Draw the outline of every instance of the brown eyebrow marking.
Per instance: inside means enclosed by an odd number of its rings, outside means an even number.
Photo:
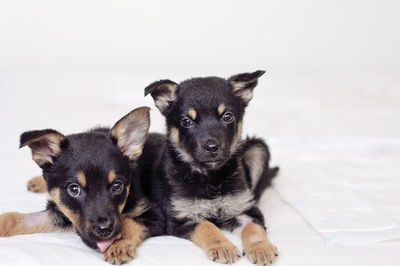
[[[223,103],[219,105],[217,111],[218,109],[218,114],[221,115],[222,115],[225,110],[225,104]]]
[[[196,111],[192,108],[189,108],[188,112],[188,116],[193,120],[195,120],[197,116],[197,115]]]
[[[85,174],[84,175],[83,171],[78,171],[77,174],[77,180],[78,182],[82,187],[86,187],[87,182]]]
[[[108,179],[109,183],[111,183],[116,179],[116,175],[114,171],[115,170],[111,170],[110,172],[109,170]]]

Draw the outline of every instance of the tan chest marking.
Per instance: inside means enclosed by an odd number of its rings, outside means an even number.
[[[240,192],[211,199],[200,199],[178,198],[172,198],[171,201],[173,213],[174,216],[179,219],[188,219],[196,222],[213,218],[217,218],[221,220],[227,220],[241,214],[252,207],[254,204],[254,194],[249,190],[245,190]]]

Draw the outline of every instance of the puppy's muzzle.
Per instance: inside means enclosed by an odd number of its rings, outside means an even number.
[[[92,221],[93,229],[94,233],[100,238],[104,239],[109,237],[114,231],[115,227],[115,224],[113,220],[108,215],[104,215],[102,216],[98,216]]]
[[[207,155],[210,156],[214,157],[218,155],[219,145],[215,139],[207,139],[203,145],[203,148],[206,152]]]

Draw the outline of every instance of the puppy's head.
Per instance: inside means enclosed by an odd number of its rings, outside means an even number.
[[[65,136],[52,129],[25,132],[21,136],[21,147],[28,145],[31,149],[33,159],[43,170],[43,175],[46,181],[51,200],[56,204],[58,209],[70,220],[78,233],[86,244],[103,252],[111,245],[114,240],[120,237],[121,229],[120,215],[126,202],[131,184],[131,161],[136,159],[140,155],[147,136],[150,123],[148,107],[142,107],[132,111],[116,123],[110,131],[106,129],[93,130],[89,132]]]
[[[242,122],[245,108],[253,96],[253,90],[257,84],[258,80],[265,72],[260,70],[255,72],[239,74],[226,79],[216,77],[198,78],[189,79],[179,84],[169,80],[162,80],[151,84],[145,88],[145,95],[151,94],[157,107],[166,118],[168,130],[168,136],[173,146],[182,160],[195,165],[203,169],[218,169],[227,161],[236,150],[240,139]]]

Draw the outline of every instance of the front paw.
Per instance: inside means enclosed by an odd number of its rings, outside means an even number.
[[[130,241],[122,239],[114,242],[106,251],[103,256],[104,260],[112,264],[120,265],[128,262],[132,260],[135,256],[136,250],[136,248]]]
[[[10,212],[0,215],[0,237],[7,237],[19,234],[20,233],[18,229],[21,219],[21,214],[16,212]]]
[[[231,264],[237,261],[241,257],[240,254],[239,250],[237,247],[230,243],[226,243],[216,247],[210,248],[210,249],[206,251],[208,257],[212,260],[219,263]]]
[[[271,264],[275,260],[278,255],[278,251],[276,247],[274,245],[267,241],[259,241],[261,242],[252,243],[244,252],[249,261],[255,264],[260,265],[267,265]]]

